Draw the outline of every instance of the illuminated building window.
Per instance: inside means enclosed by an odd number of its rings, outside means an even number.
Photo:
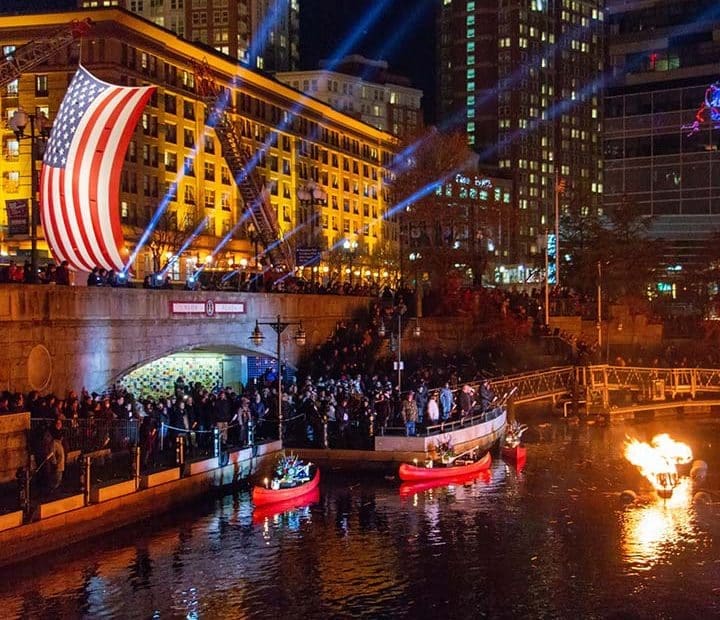
[[[18,171],[8,171],[3,173],[3,190],[8,193],[15,193],[19,192],[19,185],[20,175]]]
[[[6,160],[10,161],[14,161],[18,159],[19,155],[19,141],[14,138],[8,138],[5,143],[4,156]]]

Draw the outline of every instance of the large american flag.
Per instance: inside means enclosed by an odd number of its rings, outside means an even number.
[[[120,252],[124,242],[121,224],[119,199],[121,171],[129,141],[145,106],[155,87],[126,87],[109,84],[97,79],[81,65],[72,80],[58,112],[44,156],[40,179],[40,210],[44,233],[55,259],[59,262],[67,260],[71,268],[88,272],[95,266],[118,270],[124,267]]]

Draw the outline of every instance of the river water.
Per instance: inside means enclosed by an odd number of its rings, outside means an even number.
[[[703,489],[720,502],[720,419],[601,426],[573,425],[558,421],[532,425],[527,437],[528,459],[521,471],[497,458],[489,475],[472,482],[422,490],[401,488],[399,481],[378,474],[350,475],[325,470],[318,503],[274,516],[254,516],[247,491],[228,496],[0,572],[0,606],[2,617],[61,618],[358,618],[706,618],[720,615],[720,503],[692,502],[693,493]],[[696,458],[708,461],[708,478],[693,486],[686,479],[668,502],[658,499],[636,469],[621,457],[626,434],[647,441],[659,431],[691,444]],[[618,496],[625,488],[638,492],[638,501],[627,506]]]

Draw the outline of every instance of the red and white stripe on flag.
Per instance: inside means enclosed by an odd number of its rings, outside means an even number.
[[[127,87],[110,84],[98,79],[80,65],[69,86],[58,112],[43,160],[40,178],[40,214],[45,236],[56,261],[67,260],[71,268],[87,272],[97,265],[107,269],[121,270],[125,266],[120,251],[124,244],[120,218],[120,181],[124,158],[129,142],[143,110],[156,87]]]

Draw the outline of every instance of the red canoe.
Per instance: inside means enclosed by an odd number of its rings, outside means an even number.
[[[320,478],[320,470],[316,466],[313,478],[309,481],[303,484],[292,487],[278,489],[274,489],[256,485],[253,487],[252,496],[253,503],[257,506],[259,505],[291,500],[300,497],[319,486]]]
[[[406,481],[417,481],[450,478],[455,478],[477,473],[490,468],[492,462],[492,458],[489,452],[486,455],[477,461],[464,465],[441,467],[432,467],[416,466],[404,463],[400,465],[399,472],[400,479]]]
[[[489,483],[491,478],[488,469],[483,471],[467,474],[463,476],[427,480],[415,482],[403,482],[400,486],[399,490],[401,498],[403,498],[430,490],[454,485],[459,486],[480,481],[484,483]]]
[[[527,452],[526,448],[519,445],[515,447],[502,447],[502,456],[506,459],[512,461],[518,462],[523,461],[526,457]]]
[[[263,504],[255,508],[252,515],[253,523],[263,523],[266,518],[271,518],[279,514],[306,507],[320,502],[320,490],[317,486],[300,496],[287,500]]]

